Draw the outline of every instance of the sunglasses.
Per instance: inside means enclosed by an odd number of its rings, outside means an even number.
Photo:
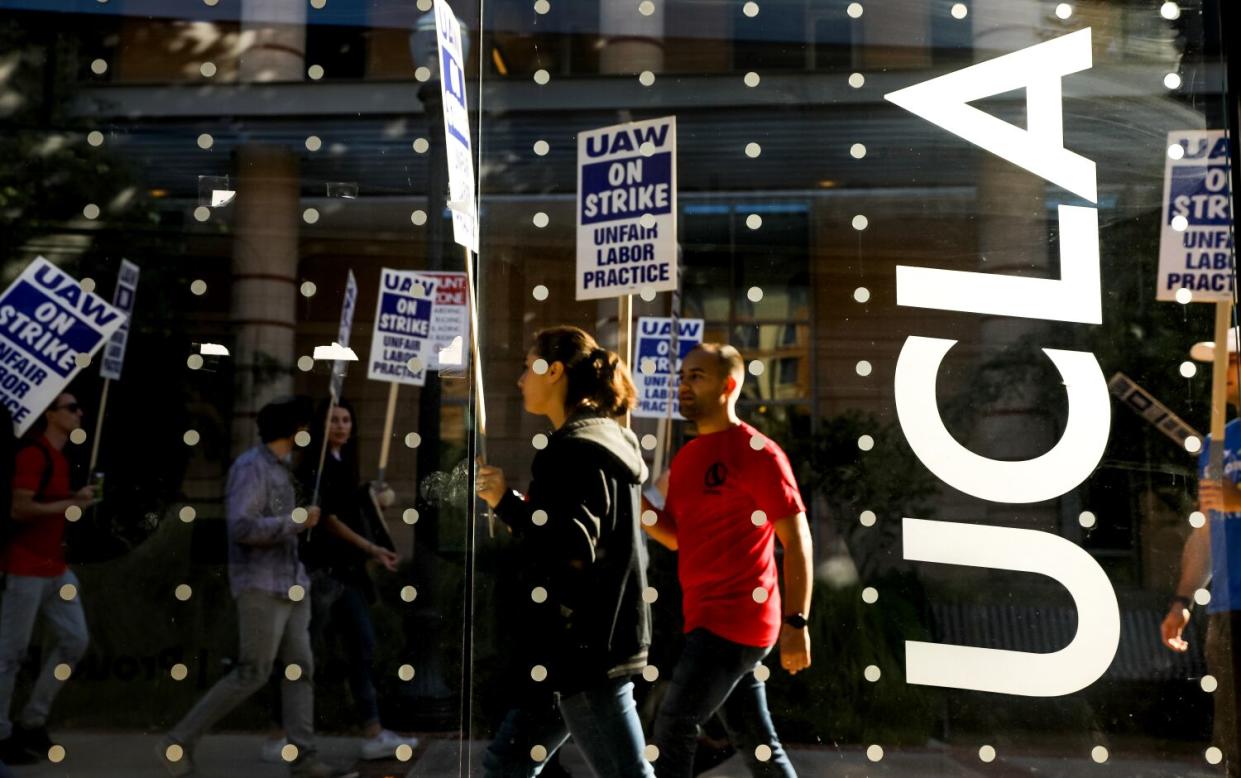
[[[54,407],[53,410],[67,410],[72,413],[77,413],[82,410],[81,405],[75,402],[76,403],[71,403]]]

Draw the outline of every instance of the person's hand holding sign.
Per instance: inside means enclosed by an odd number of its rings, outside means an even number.
[[[505,475],[501,468],[480,464],[476,477],[476,491],[479,497],[494,509],[500,502],[507,490],[507,483]]]

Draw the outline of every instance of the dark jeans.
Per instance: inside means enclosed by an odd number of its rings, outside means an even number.
[[[1213,694],[1214,708],[1213,744],[1221,749],[1225,757],[1226,772],[1229,778],[1241,778],[1241,723],[1238,719],[1238,680],[1241,676],[1241,652],[1237,651],[1236,638],[1241,632],[1241,612],[1237,611],[1209,614],[1205,651],[1208,670],[1217,680],[1218,686]]]
[[[771,649],[739,645],[719,637],[704,629],[695,629],[686,636],[685,648],[675,669],[670,686],[656,716],[653,741],[660,751],[655,765],[658,778],[691,778],[699,728],[714,714],[718,714],[733,744],[745,758],[753,776],[797,778],[776,733],[767,706],[764,683],[754,676],[754,670]],[[761,760],[758,748],[765,745],[765,749]]]
[[[567,697],[558,695],[543,697],[540,702],[528,701],[524,706],[509,711],[483,758],[485,778],[532,778],[540,773],[549,758],[571,735],[595,774],[601,778],[653,778],[654,774],[644,756],[644,742],[633,696],[633,683],[627,679],[616,679]],[[534,759],[530,752],[537,746],[543,747],[542,759]]]
[[[366,594],[360,588],[343,583],[325,573],[316,572],[312,576],[311,598],[312,602],[311,635],[316,648],[322,646],[328,632],[335,632],[341,639],[347,660],[347,678],[359,721],[365,726],[380,722],[374,674],[375,635]]]

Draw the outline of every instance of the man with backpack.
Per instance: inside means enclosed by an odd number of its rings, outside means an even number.
[[[76,576],[66,565],[63,544],[67,512],[77,516],[95,500],[91,485],[74,492],[70,484],[70,465],[62,451],[72,432],[82,426],[82,409],[73,395],[62,392],[43,414],[27,444],[17,451],[13,465],[11,511],[7,512],[0,536],[0,575],[4,576],[0,597],[0,763],[31,764],[53,747],[45,726],[51,707],[65,677],[64,666],[71,672],[87,650],[88,633]],[[15,722],[10,720],[10,705],[17,674],[26,655],[40,615],[47,626],[53,642],[44,653],[44,662],[28,701]],[[11,421],[6,418],[0,426],[0,434],[12,451]],[[0,511],[7,511],[9,500],[4,500]]]

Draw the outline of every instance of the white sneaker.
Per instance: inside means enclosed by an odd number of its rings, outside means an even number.
[[[260,749],[260,757],[263,762],[278,764],[284,763],[283,752],[284,747],[290,743],[286,738],[270,738],[265,740]]]
[[[395,757],[397,748],[404,745],[412,749],[418,748],[419,738],[402,736],[383,728],[377,736],[363,740],[361,748],[361,758],[365,760],[387,759]]]

